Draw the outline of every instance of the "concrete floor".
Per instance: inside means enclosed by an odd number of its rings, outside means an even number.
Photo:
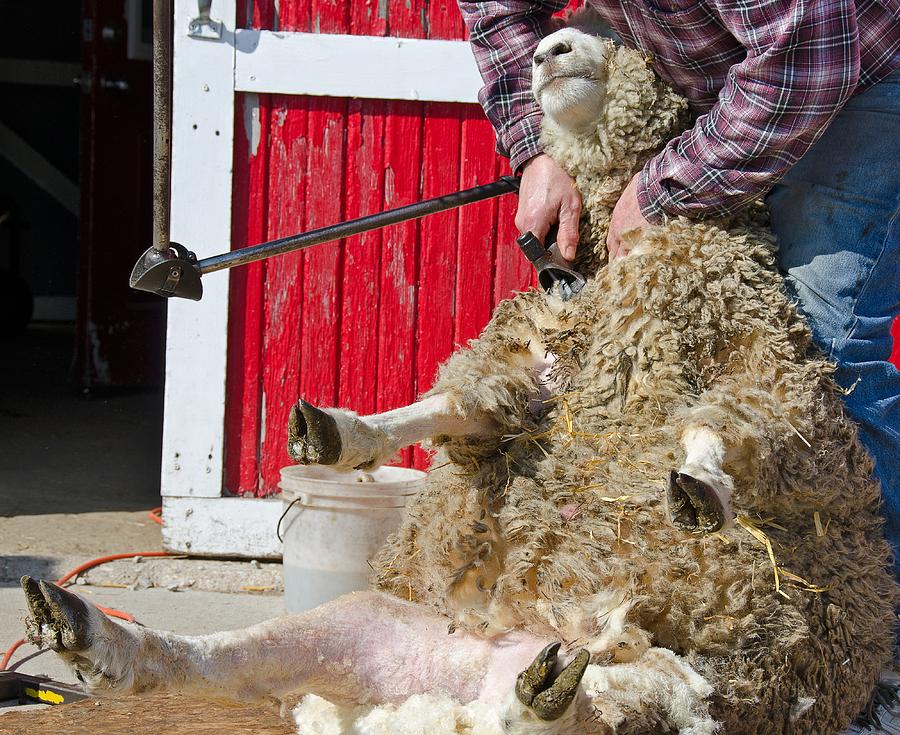
[[[122,391],[86,394],[74,389],[68,378],[75,331],[71,325],[32,325],[21,338],[0,343],[0,525],[0,655],[24,633],[25,606],[18,579],[24,574],[55,580],[75,566],[95,557],[120,552],[161,550],[160,526],[149,518],[146,511],[159,505],[159,467],[162,407],[161,391]],[[106,565],[84,575],[91,584],[77,586],[76,591],[90,600],[130,612],[143,624],[184,633],[202,633],[245,626],[283,613],[279,564],[178,559],[148,560],[138,564],[127,561]],[[68,683],[76,680],[52,653],[41,653],[29,645],[19,649],[13,659],[21,672],[47,675]],[[240,590],[248,587],[270,592],[264,595]]]
[[[72,325],[42,324],[30,326],[22,336],[0,343],[0,443],[0,513],[4,516],[139,510],[159,505],[159,473],[161,445],[162,391],[127,391],[83,393],[70,384],[69,373],[74,343],[74,329]]]

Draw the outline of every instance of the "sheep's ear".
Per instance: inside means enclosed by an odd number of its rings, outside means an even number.
[[[566,18],[565,26],[579,30],[589,35],[606,37],[612,39],[617,43],[622,43],[619,37],[599,14],[591,7],[586,5],[572,13]]]

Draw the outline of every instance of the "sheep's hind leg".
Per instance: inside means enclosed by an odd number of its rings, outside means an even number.
[[[291,409],[288,431],[288,453],[297,463],[331,465],[338,469],[373,469],[390,460],[400,449],[436,435],[449,436],[476,436],[490,430],[490,421],[480,414],[462,416],[451,410],[449,402],[443,394],[436,394],[401,408],[369,416],[360,416],[349,410],[333,408],[318,408],[302,400]]]
[[[684,433],[682,441],[686,454],[685,462],[679,470],[671,472],[667,496],[668,513],[672,523],[678,527],[691,532],[706,533],[718,531],[731,525],[734,519],[731,504],[733,485],[732,479],[722,468],[725,455],[725,445],[718,435],[706,428],[689,428]]]
[[[140,646],[138,638],[125,628],[114,623],[96,608],[75,595],[54,584],[24,576],[21,582],[30,614],[26,621],[27,639],[36,645],[52,649],[73,669],[77,678],[93,690],[128,691],[132,685],[133,663]]]
[[[536,715],[538,719],[545,721],[557,720],[567,712],[575,697],[589,662],[589,653],[583,649],[578,652],[573,660],[557,674],[554,674],[560,643],[551,643],[542,650],[527,669],[520,673],[516,680],[515,691],[517,700]]]

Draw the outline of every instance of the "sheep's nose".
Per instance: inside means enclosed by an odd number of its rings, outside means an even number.
[[[563,41],[559,41],[545,53],[534,55],[534,62],[537,66],[541,64],[549,57],[554,57],[569,53],[572,51],[571,45]]]

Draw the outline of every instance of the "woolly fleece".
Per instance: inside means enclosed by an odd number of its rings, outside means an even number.
[[[619,47],[609,55],[606,104],[594,131],[574,135],[546,120],[542,136],[546,151],[573,175],[585,201],[577,268],[589,278],[585,291],[568,303],[532,290],[501,303],[481,336],[449,359],[431,393],[445,393],[461,416],[483,411],[497,427],[491,439],[434,439],[454,464],[434,472],[403,525],[374,560],[375,587],[434,608],[465,628],[491,633],[517,626],[592,651],[592,662],[612,675],[636,668],[649,680],[675,665],[687,665],[710,686],[709,698],[684,721],[673,715],[674,689],[667,703],[655,687],[637,687],[636,699],[618,707],[609,691],[594,691],[594,715],[585,732],[711,732],[710,717],[728,733],[837,733],[866,705],[881,667],[890,660],[896,593],[878,511],[880,490],[871,477],[872,465],[843,411],[831,364],[813,349],[809,331],[786,296],[775,263],[775,246],[761,207],[730,220],[674,221],[643,231],[629,256],[608,264],[604,242],[613,205],[634,172],[687,122],[685,101],[657,79],[639,54]],[[665,512],[666,480],[685,458],[679,440],[686,426],[717,431],[727,446],[726,470],[734,480],[733,504],[745,523],[711,536],[685,533],[670,525]],[[560,388],[537,418],[527,411],[534,384],[531,355],[555,354],[552,376]],[[762,539],[768,538],[778,570],[778,590],[772,559]],[[667,648],[670,660],[652,653]]]

